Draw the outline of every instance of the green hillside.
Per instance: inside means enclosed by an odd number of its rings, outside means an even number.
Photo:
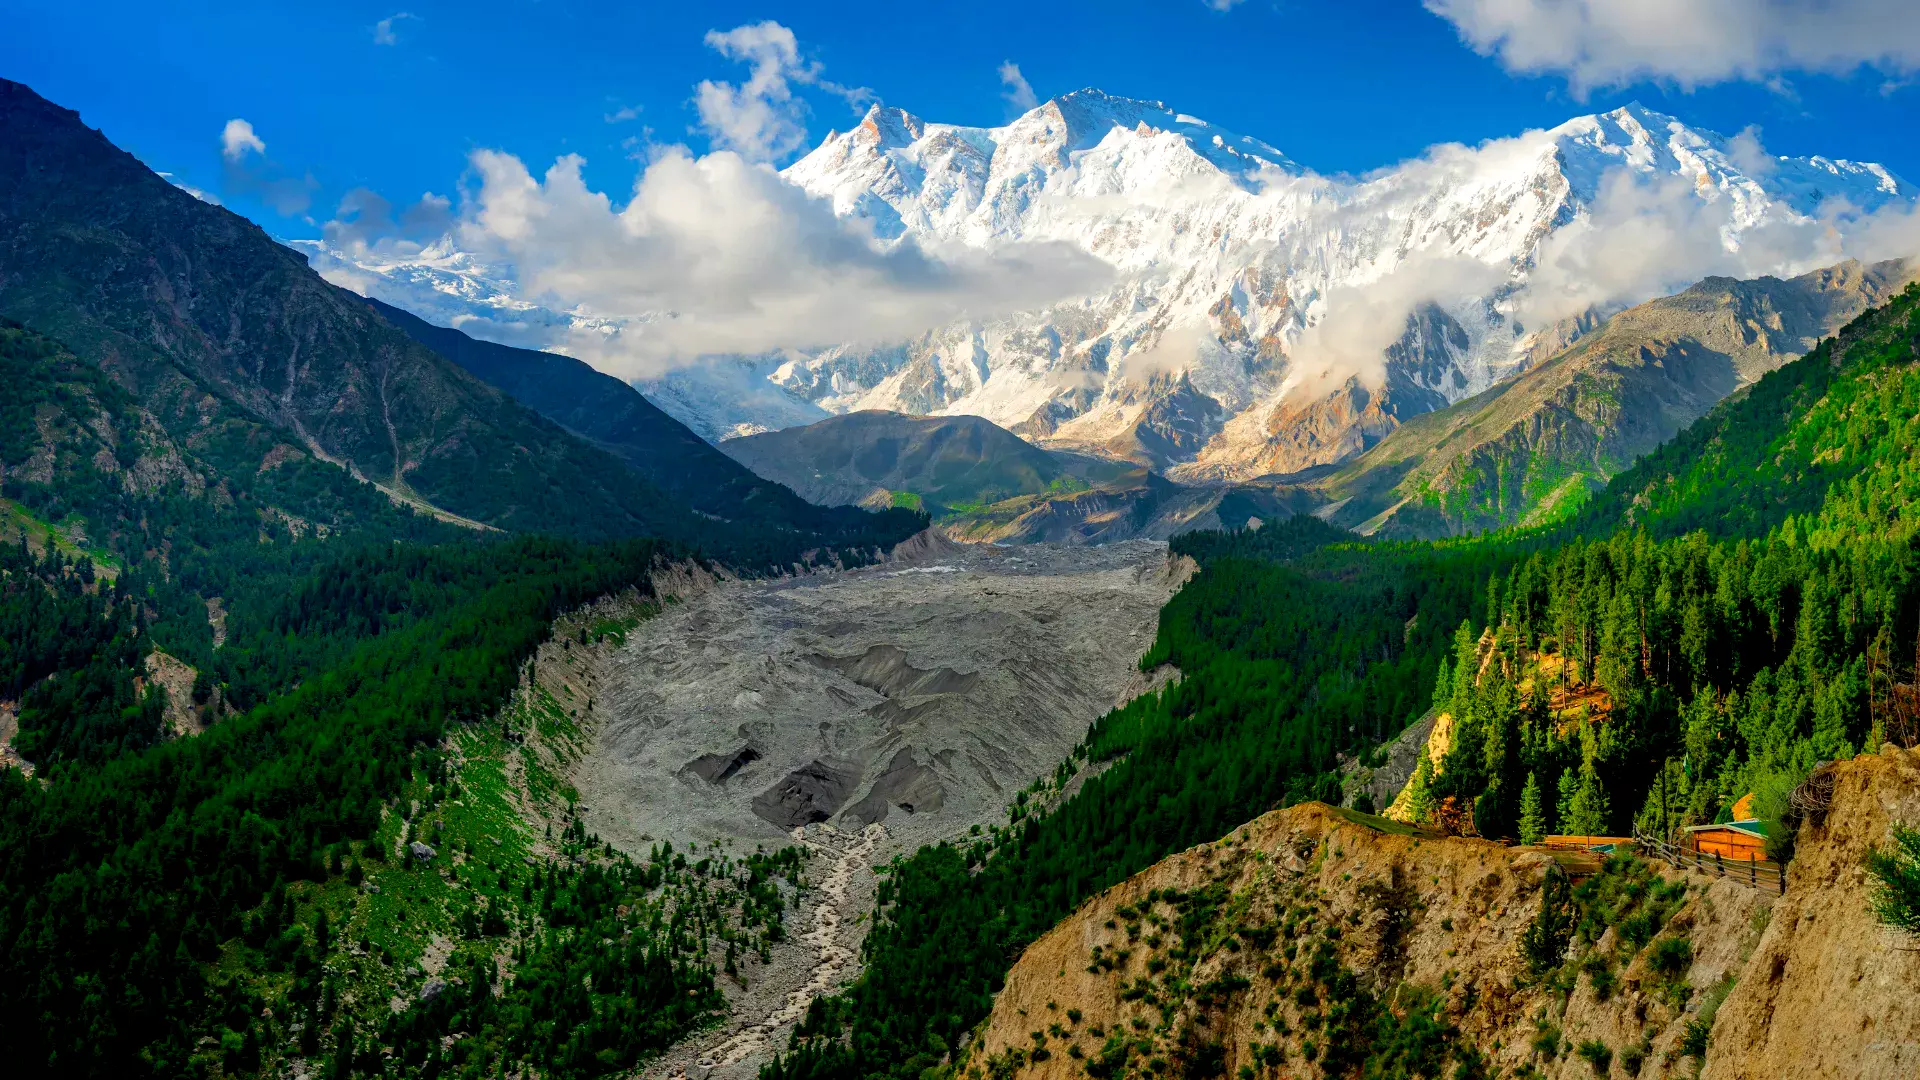
[[[746,576],[812,563],[863,564],[926,524],[913,512],[821,511],[750,475],[637,406],[592,439],[570,432],[411,338],[238,217],[187,195],[18,83],[0,88],[0,536],[0,1028],[14,1076],[278,1076],[298,1059],[340,1075],[440,1075],[524,1060],[546,1076],[597,1076],[625,1069],[714,1017],[724,954],[768,948],[801,874],[796,859],[741,852],[621,857],[582,830],[558,775],[580,741],[572,704],[521,678],[538,647],[593,646],[656,611],[652,577],[668,563],[713,559]],[[662,458],[724,482],[681,499],[647,474]]]
[[[720,449],[760,475],[789,486],[811,501],[826,506],[855,504],[870,506],[903,505],[894,495],[915,495],[934,516],[966,512],[1017,497],[1084,489],[1089,483],[1113,479],[1130,469],[1125,464],[1045,451],[982,418],[971,416],[922,417],[878,411],[863,411],[828,418],[814,424],[724,441]]]
[[[1718,402],[1807,351],[1848,321],[1887,298],[1912,275],[1905,262],[1893,261],[1867,266],[1850,262],[1787,280],[1710,278],[1674,296],[1657,299],[1616,314],[1593,333],[1522,375],[1469,399],[1413,419],[1320,482],[1330,499],[1344,500],[1332,520],[1382,537],[1421,538],[1556,521],[1572,513],[1614,475],[1712,409]]]

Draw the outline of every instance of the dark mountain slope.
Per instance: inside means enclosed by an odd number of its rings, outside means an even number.
[[[1898,261],[1866,266],[1851,261],[1788,280],[1710,278],[1674,296],[1656,299],[1617,314],[1594,333],[1518,378],[1446,409],[1416,417],[1323,482],[1332,499],[1349,499],[1333,520],[1387,536],[1439,536],[1552,519],[1568,512],[1618,472],[1702,415],[1722,399],[1811,348],[1820,338],[1893,293],[1910,274]]]
[[[659,490],[603,450],[585,444],[409,338],[352,295],[321,280],[302,259],[241,218],[175,188],[78,119],[17,83],[0,81],[0,312],[60,340],[128,388],[174,437],[191,444],[207,429],[237,434],[263,462],[281,441],[259,427],[285,429],[307,454],[337,461],[403,500],[422,502],[491,526],[595,537],[637,534],[692,535],[691,518]]]
[[[458,330],[435,326],[407,312],[370,298],[366,301],[388,322],[427,347],[555,423],[614,454],[653,483],[698,512],[723,519],[818,532],[830,537],[872,527],[872,514],[813,505],[782,485],[762,479],[655,406],[633,387],[574,358],[475,339]]]
[[[1051,454],[983,418],[971,416],[914,416],[875,410],[836,416],[810,425],[727,440],[721,449],[755,472],[785,484],[815,503],[885,505],[896,495],[919,497],[931,512],[988,504],[1017,496],[1085,486],[1086,479],[1107,480],[1128,470],[1125,465]]]

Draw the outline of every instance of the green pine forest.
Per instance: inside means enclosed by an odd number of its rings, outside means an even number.
[[[819,1001],[763,1080],[933,1077],[988,1012],[1001,979],[1024,947],[1091,896],[1174,852],[1214,839],[1271,808],[1310,799],[1341,799],[1340,755],[1365,755],[1431,708],[1453,714],[1455,733],[1441,768],[1417,773],[1408,796],[1425,815],[1451,812],[1486,836],[1522,839],[1553,831],[1610,835],[1723,819],[1737,797],[1752,790],[1765,816],[1793,825],[1785,795],[1816,766],[1892,737],[1915,741],[1890,706],[1895,682],[1911,683],[1920,605],[1920,371],[1920,287],[1913,287],[1735,398],[1618,477],[1570,520],[1536,530],[1430,543],[1367,543],[1306,516],[1250,532],[1186,534],[1172,542],[1202,570],[1165,608],[1143,671],[1172,662],[1184,681],[1105,716],[1059,773],[1018,800],[1007,825],[966,844],[929,847],[888,867],[861,977],[839,996]],[[1345,1056],[1355,1075],[1391,1075],[1400,1036],[1385,1026],[1352,1030]],[[1071,799],[1048,799],[1078,769],[1090,776]],[[1776,858],[1789,858],[1790,828],[1774,828]],[[1889,855],[1889,898],[1902,883]]]
[[[0,698],[19,703],[15,747],[36,770],[0,769],[0,1028],[17,1075],[229,1077],[277,1070],[292,1045],[332,1076],[619,1076],[714,1017],[734,959],[777,942],[808,869],[798,853],[659,849],[631,858],[584,832],[552,767],[573,735],[578,705],[523,687],[522,667],[544,640],[584,643],[632,624],[580,616],[587,604],[618,594],[630,620],[654,610],[650,575],[667,559],[715,559],[744,574],[808,558],[789,535],[721,527],[691,540],[478,534],[398,507],[335,467],[305,457],[261,470],[257,425],[204,438],[193,451],[217,484],[124,482],[155,441],[124,391],[54,342],[14,325],[0,327],[0,382],[23,391],[0,405],[5,510],[34,528],[0,547]],[[764,1079],[940,1076],[1022,947],[1106,886],[1280,805],[1343,798],[1342,771],[1433,709],[1454,718],[1444,764],[1416,775],[1409,797],[1420,813],[1461,818],[1489,837],[1659,828],[1720,818],[1748,790],[1777,821],[1790,814],[1783,795],[1820,763],[1912,733],[1892,703],[1912,672],[1919,612],[1920,287],[1908,291],[1716,410],[1554,526],[1437,543],[1371,543],[1309,517],[1173,541],[1202,570],[1165,608],[1143,671],[1173,664],[1184,678],[1103,717],[1056,773],[1018,796],[1006,823],[965,843],[929,847],[886,868],[860,979],[816,1005]],[[192,708],[214,722],[190,739],[169,736],[163,695],[140,665],[156,648],[196,669]],[[431,991],[392,1004],[371,994],[419,964],[428,938],[453,943]],[[925,517],[895,509],[829,555],[857,563],[921,526]],[[516,768],[545,801],[556,860],[538,859],[506,778]],[[1357,1075],[1390,1058],[1406,1033],[1355,1025],[1343,1054]]]

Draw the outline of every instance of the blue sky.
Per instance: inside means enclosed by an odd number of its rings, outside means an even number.
[[[1363,172],[1414,156],[1436,141],[1478,142],[1634,100],[1728,134],[1756,124],[1769,151],[1877,160],[1920,182],[1920,89],[1911,76],[1920,52],[1911,0],[1827,0],[1801,24],[1783,16],[1690,27],[1607,26],[1606,0],[1428,0],[1437,13],[1412,0],[1242,0],[1223,11],[1202,0],[1106,0],[1100,3],[1002,3],[614,4],[496,0],[444,5],[425,0],[307,6],[198,4],[186,12],[112,1],[9,12],[0,45],[0,72],[73,109],[153,167],[212,193],[281,236],[314,236],[346,191],[365,186],[401,203],[428,191],[455,195],[473,149],[500,148],[532,164],[578,152],[594,188],[627,191],[648,141],[708,149],[693,100],[702,79],[741,83],[748,69],[705,43],[707,32],[773,19],[791,29],[815,82],[799,85],[809,144],[857,119],[857,110],[823,83],[859,89],[932,120],[993,125],[1012,114],[1000,68],[1011,61],[1041,99],[1086,85],[1152,99],[1269,142],[1319,172]],[[244,118],[267,149],[245,178],[223,166],[220,132],[231,119]],[[1758,0],[1687,0],[1701,10]],[[1564,12],[1585,7],[1584,23],[1568,27]],[[1688,31],[1707,33],[1706,46],[1687,43]],[[1770,8],[1808,7],[1793,0],[1771,0]]]

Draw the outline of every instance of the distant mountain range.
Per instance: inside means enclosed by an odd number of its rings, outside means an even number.
[[[1752,229],[1806,226],[1834,199],[1864,210],[1913,202],[1915,188],[1876,165],[1817,157],[1756,160],[1748,146],[1634,105],[1473,150],[1456,147],[1359,179],[1316,176],[1273,147],[1154,103],[1083,90],[1040,105],[1002,128],[934,124],[896,108],[875,106],[853,130],[832,134],[782,175],[886,240],[990,247],[1016,241],[1062,241],[1103,258],[1118,275],[1100,295],[1010,317],[935,328],[913,341],[711,361],[640,383],[655,402],[710,440],[871,408],[914,414],[977,414],[1044,445],[1126,458],[1186,480],[1229,481],[1349,461],[1414,417],[1472,398],[1576,340],[1609,312],[1584,309],[1534,325],[1521,325],[1518,306],[1547,247],[1595,225],[1613,175],[1636,178],[1640,197],[1679,217],[1711,209],[1722,242],[1736,246]],[[573,331],[615,336],[646,332],[584,312],[556,312],[520,297],[510,267],[489,264],[445,241],[406,259],[298,243],[328,277],[434,319],[492,335],[562,347]],[[1306,345],[1340,298],[1387,321],[1378,379],[1337,373],[1325,385],[1299,385],[1325,356]]]
[[[1139,536],[1162,538],[1195,528],[1232,527],[1307,512],[1366,534],[1405,538],[1453,536],[1506,526],[1541,524],[1571,515],[1613,476],[1767,373],[1804,354],[1870,307],[1883,303],[1915,276],[1913,265],[1894,260],[1869,266],[1849,262],[1787,280],[1710,278],[1678,294],[1640,304],[1586,329],[1578,342],[1472,398],[1413,418],[1346,462],[1248,481],[1186,485],[1142,467],[1091,470],[1060,451],[1046,451],[976,416],[916,417],[868,410],[722,443],[729,455],[820,503],[924,504],[945,532],[968,540],[1096,543]]]

